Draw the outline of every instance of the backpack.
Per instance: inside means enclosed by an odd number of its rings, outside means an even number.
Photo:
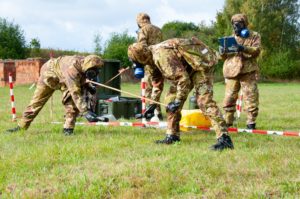
[[[216,51],[212,49],[198,39],[194,37],[190,38],[192,39],[179,39],[178,41],[177,48],[179,52],[181,55],[185,60],[194,70],[199,71],[204,70],[208,68],[210,68],[218,63],[218,57]]]

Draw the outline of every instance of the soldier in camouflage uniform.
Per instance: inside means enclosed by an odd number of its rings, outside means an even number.
[[[246,15],[242,14],[236,14],[232,16],[231,22],[234,30],[234,36],[238,44],[238,52],[234,53],[225,53],[221,47],[220,50],[221,57],[225,60],[223,68],[223,73],[226,80],[225,98],[224,99],[225,120],[228,126],[232,126],[234,121],[234,114],[236,110],[236,101],[238,97],[239,90],[241,89],[242,91],[245,104],[245,110],[247,110],[247,129],[256,129],[256,120],[258,113],[259,98],[259,94],[257,85],[257,81],[258,73],[259,69],[257,61],[257,57],[259,56],[261,48],[261,38],[258,33],[253,31],[248,31],[251,33],[246,37],[240,32],[248,26],[248,21]]]
[[[230,148],[233,149],[233,144],[228,134],[226,124],[218,107],[213,99],[213,90],[212,73],[214,65],[218,62],[216,52],[212,50],[201,41],[196,38],[188,39],[178,39],[176,38],[167,40],[158,44],[147,47],[137,43],[136,43],[128,47],[128,56],[134,61],[144,65],[148,64],[158,69],[164,77],[170,81],[173,85],[169,91],[168,95],[173,95],[175,96],[168,104],[166,108],[167,112],[167,128],[166,137],[162,140],[155,141],[156,143],[171,144],[180,140],[180,131],[179,124],[181,117],[181,110],[185,101],[190,91],[195,87],[197,94],[197,101],[200,108],[205,115],[209,117],[216,132],[217,139],[217,143],[211,147],[214,150],[222,150],[226,148]]]
[[[79,113],[85,116],[88,121],[93,122],[98,121],[97,115],[88,110],[87,103],[84,96],[84,91],[85,89],[89,90],[88,84],[86,83],[86,79],[95,80],[99,72],[99,70],[104,64],[101,58],[95,55],[90,55],[85,57],[79,56],[63,56],[55,59],[51,59],[42,66],[41,70],[41,74],[38,81],[36,90],[35,91],[32,100],[23,113],[23,115],[16,128],[7,130],[7,132],[15,132],[22,129],[26,130],[37,115],[54,92],[56,90],[61,90],[63,94],[62,101],[65,108],[65,122],[63,131],[65,135],[72,135],[75,126],[76,118]]]
[[[137,42],[139,42],[147,46],[151,45],[156,44],[162,41],[162,34],[161,29],[156,26],[151,24],[150,17],[148,14],[144,13],[139,13],[136,20],[138,25],[139,29],[137,33]],[[163,90],[164,82],[164,80],[161,75],[154,75],[154,73],[156,73],[149,64],[144,67],[145,73],[144,78],[147,84],[145,93],[145,97],[150,98],[152,98],[157,101],[160,101],[160,97]],[[156,109],[158,113],[158,116],[162,121],[162,117],[161,110],[160,106],[157,106]]]

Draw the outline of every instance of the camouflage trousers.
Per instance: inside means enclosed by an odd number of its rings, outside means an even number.
[[[191,76],[192,85],[190,89],[191,90],[195,88],[197,103],[202,113],[210,119],[213,127],[216,133],[216,137],[219,138],[224,134],[228,133],[226,124],[221,112],[215,101],[213,99],[213,76],[212,71],[196,71]],[[167,113],[167,121],[168,125],[167,134],[175,135],[179,136],[180,134],[179,124],[181,117],[181,110],[183,106],[185,99],[182,103],[179,110],[175,113]],[[175,96],[174,93],[176,94],[176,86],[172,85],[166,97],[167,97],[172,101],[171,95]]]
[[[225,97],[224,99],[223,106],[225,113],[225,120],[227,124],[232,125],[234,121],[234,115],[236,111],[236,101],[238,98],[238,94],[240,90],[240,88],[243,94],[244,108],[247,112],[247,124],[251,124],[255,123],[258,113],[259,107],[258,109],[259,103],[259,93],[257,83],[257,72],[252,72],[250,73],[242,74],[238,76],[235,78],[230,79],[226,79]]]
[[[166,134],[180,136],[180,129],[181,111],[183,106],[186,99],[181,100],[181,104],[177,111],[175,113],[171,113],[167,112],[167,130]],[[171,85],[166,95],[165,99],[165,103],[167,104],[175,100],[177,91],[176,84],[176,82],[171,82]]]
[[[21,119],[18,124],[21,128],[25,129],[29,128],[29,127],[31,123],[35,118],[51,96],[52,96],[55,90],[43,84],[38,84],[30,103],[29,104],[24,111]],[[65,119],[64,128],[72,128],[72,130],[75,126],[76,118],[79,112],[79,111],[76,107],[70,95],[68,95],[68,91],[66,90],[64,91],[63,92],[63,102],[65,110]]]
[[[145,73],[144,77],[146,84],[145,97],[149,98],[158,102],[160,102],[160,98],[163,90],[164,84],[164,80],[161,74],[155,74],[155,73],[151,68],[151,66],[147,65],[145,67]],[[161,107],[159,106],[157,106],[156,111],[157,109],[158,113],[161,113]]]

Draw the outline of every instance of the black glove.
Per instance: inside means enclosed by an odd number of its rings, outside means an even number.
[[[83,116],[90,122],[98,122],[98,120],[99,122],[98,115],[90,111],[89,111]]]
[[[238,44],[237,47],[237,52],[241,52],[244,51],[245,47],[242,45]]]
[[[167,105],[166,110],[168,112],[174,113],[178,110],[179,106],[180,108],[181,102],[176,100],[171,102]]]
[[[88,84],[86,88],[87,90],[91,95],[95,95],[97,90],[96,86],[92,85],[89,84],[89,86]]]
[[[154,110],[156,109],[157,105],[158,104],[150,104],[146,109],[143,116],[145,118],[148,120],[152,118],[154,115]]]

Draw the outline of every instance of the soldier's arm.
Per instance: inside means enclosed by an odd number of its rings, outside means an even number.
[[[66,71],[65,71],[63,75],[65,76],[66,84],[67,87],[69,91],[76,106],[80,112],[81,113],[85,113],[87,110],[87,104],[83,96],[81,86],[81,76],[78,71],[74,68],[70,68]]]
[[[139,32],[138,33],[138,42],[144,44],[144,45],[148,45],[147,42],[148,35],[147,34],[147,30],[146,32],[144,28],[141,28]]]
[[[244,46],[244,50],[243,53],[245,53],[249,55],[251,55],[251,57],[256,57],[260,54],[261,48],[261,38],[259,34],[257,33],[258,34],[254,35],[253,41],[251,45],[252,46]]]

